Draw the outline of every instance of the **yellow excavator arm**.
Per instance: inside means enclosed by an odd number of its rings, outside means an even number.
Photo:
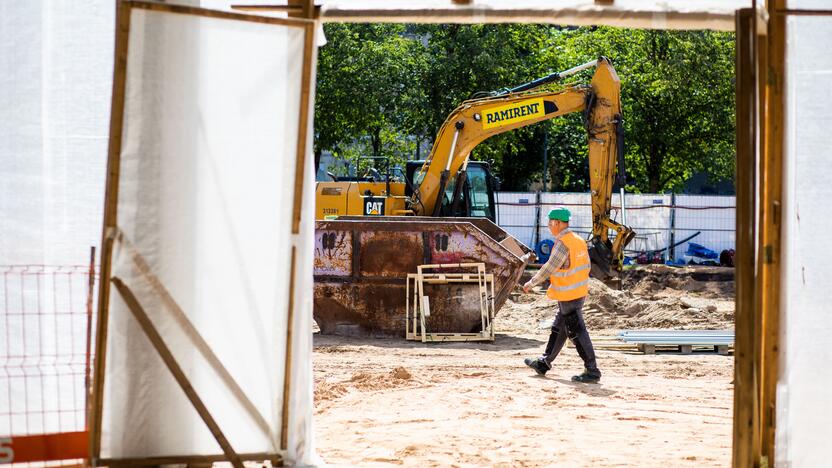
[[[609,60],[602,58],[489,97],[465,101],[450,114],[441,128],[429,156],[415,180],[420,181],[414,189],[409,204],[415,214],[425,216],[439,216],[442,196],[451,178],[455,178],[457,187],[461,186],[471,151],[481,142],[495,135],[574,112],[583,112],[588,138],[593,227],[590,251],[596,276],[603,277],[609,276],[610,268],[621,271],[624,249],[634,235],[633,230],[610,219],[611,197],[617,160],[622,163],[618,174],[623,183],[623,125],[620,100],[620,81]],[[596,66],[590,85],[575,85],[557,92],[525,92],[592,66]],[[617,232],[614,241],[610,241],[609,230]]]

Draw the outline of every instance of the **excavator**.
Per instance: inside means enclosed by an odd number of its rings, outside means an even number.
[[[486,163],[470,160],[471,150],[489,137],[574,112],[581,112],[588,138],[592,229],[588,242],[593,276],[605,280],[616,276],[622,270],[624,249],[635,235],[632,229],[610,218],[611,195],[616,177],[623,193],[624,182],[623,137],[619,79],[609,59],[604,57],[509,89],[477,94],[457,107],[445,120],[424,163],[409,161],[401,183],[376,174],[365,177],[334,178],[316,185],[315,318],[323,333],[370,335],[402,335],[406,276],[422,264],[482,262],[495,274],[497,311],[534,255],[528,248],[494,224],[494,193],[497,183]],[[466,300],[459,290],[445,294],[446,300],[435,300],[431,307],[447,322],[435,324],[437,329],[476,329],[479,312],[465,307]],[[557,91],[534,91],[539,88],[592,67],[595,71],[589,84],[574,84]]]

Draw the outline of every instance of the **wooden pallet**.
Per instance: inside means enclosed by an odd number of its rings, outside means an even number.
[[[495,314],[494,297],[494,276],[485,272],[485,263],[463,263],[461,264],[444,264],[422,265],[417,268],[417,274],[407,274],[406,285],[406,339],[425,342],[455,342],[478,341],[493,341],[495,337],[495,330],[492,322]],[[479,288],[480,307],[482,323],[482,331],[478,333],[428,333],[425,318],[430,316],[430,299],[424,292],[424,286],[426,284],[439,284],[462,283],[477,284]],[[475,273],[442,273],[442,269],[458,269],[465,268],[474,269]],[[428,272],[435,269],[439,272]]]

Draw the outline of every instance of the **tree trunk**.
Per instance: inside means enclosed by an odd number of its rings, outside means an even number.
[[[658,146],[656,142],[651,142],[649,147],[648,170],[648,181],[650,193],[658,193],[660,189],[661,171],[661,155]]]
[[[373,156],[379,156],[380,154],[381,141],[380,132],[380,128],[375,128],[370,136],[371,138],[371,142],[373,150]]]

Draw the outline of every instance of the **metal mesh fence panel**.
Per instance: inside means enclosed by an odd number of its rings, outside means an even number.
[[[86,408],[90,361],[90,332],[96,272],[85,266],[7,265],[0,267],[0,357],[0,435],[9,437],[77,432],[86,430]]]
[[[718,254],[724,249],[733,249],[735,245],[735,200],[733,196],[650,194],[625,194],[624,211],[621,207],[619,194],[612,194],[611,218],[636,230],[636,236],[628,247],[626,255],[635,257],[642,253],[660,255],[663,260],[689,261],[685,255],[690,243],[694,242],[714,251]],[[497,194],[497,223],[518,239],[533,249],[543,240],[552,238],[547,228],[547,213],[556,206],[568,207],[572,214],[570,225],[573,230],[586,237],[590,235],[592,228],[590,193],[581,193],[502,192]]]

